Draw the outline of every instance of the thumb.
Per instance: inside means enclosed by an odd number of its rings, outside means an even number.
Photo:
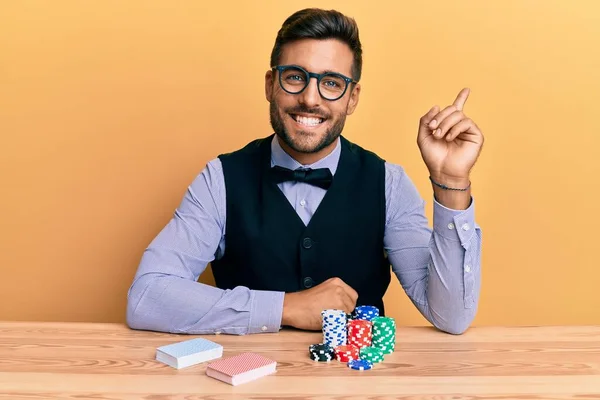
[[[428,125],[434,117],[434,116],[438,114],[440,110],[438,105],[433,106],[424,116],[422,116],[419,122],[418,137],[417,139],[419,143],[423,140],[428,136],[432,135],[433,131],[428,126]]]

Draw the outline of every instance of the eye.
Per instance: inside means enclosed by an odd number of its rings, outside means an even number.
[[[295,81],[303,81],[305,77],[299,74],[290,74],[285,77],[286,80]]]
[[[321,86],[324,88],[329,90],[340,91],[344,90],[345,85],[345,81],[340,77],[336,75],[327,75],[322,78],[321,82]]]

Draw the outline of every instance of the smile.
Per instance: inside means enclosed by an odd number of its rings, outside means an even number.
[[[323,123],[325,119],[318,117],[310,117],[293,114],[290,114],[292,118],[293,119],[299,124],[304,126],[313,127],[317,126]]]

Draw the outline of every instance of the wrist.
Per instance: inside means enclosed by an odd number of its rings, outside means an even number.
[[[468,188],[470,184],[470,180],[469,176],[464,177],[462,176],[453,176],[442,173],[436,173],[430,172],[430,178],[435,186],[442,185],[448,188],[459,189],[463,189]],[[435,185],[436,183],[439,185]]]
[[[283,302],[282,321],[282,325],[293,326],[293,307],[294,293],[285,293]]]
[[[465,210],[471,205],[471,183],[469,178],[448,176],[443,174],[431,174],[430,179],[432,183],[433,190],[436,201],[447,208],[455,210]]]

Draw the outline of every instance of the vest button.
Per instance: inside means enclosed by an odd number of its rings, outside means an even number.
[[[312,243],[313,243],[311,239],[312,238],[308,238],[308,237],[303,239],[303,247],[306,249],[308,249],[312,247]]]
[[[306,277],[305,279],[304,277],[303,283],[305,288],[309,288],[312,287],[314,282],[313,281],[311,277]]]

